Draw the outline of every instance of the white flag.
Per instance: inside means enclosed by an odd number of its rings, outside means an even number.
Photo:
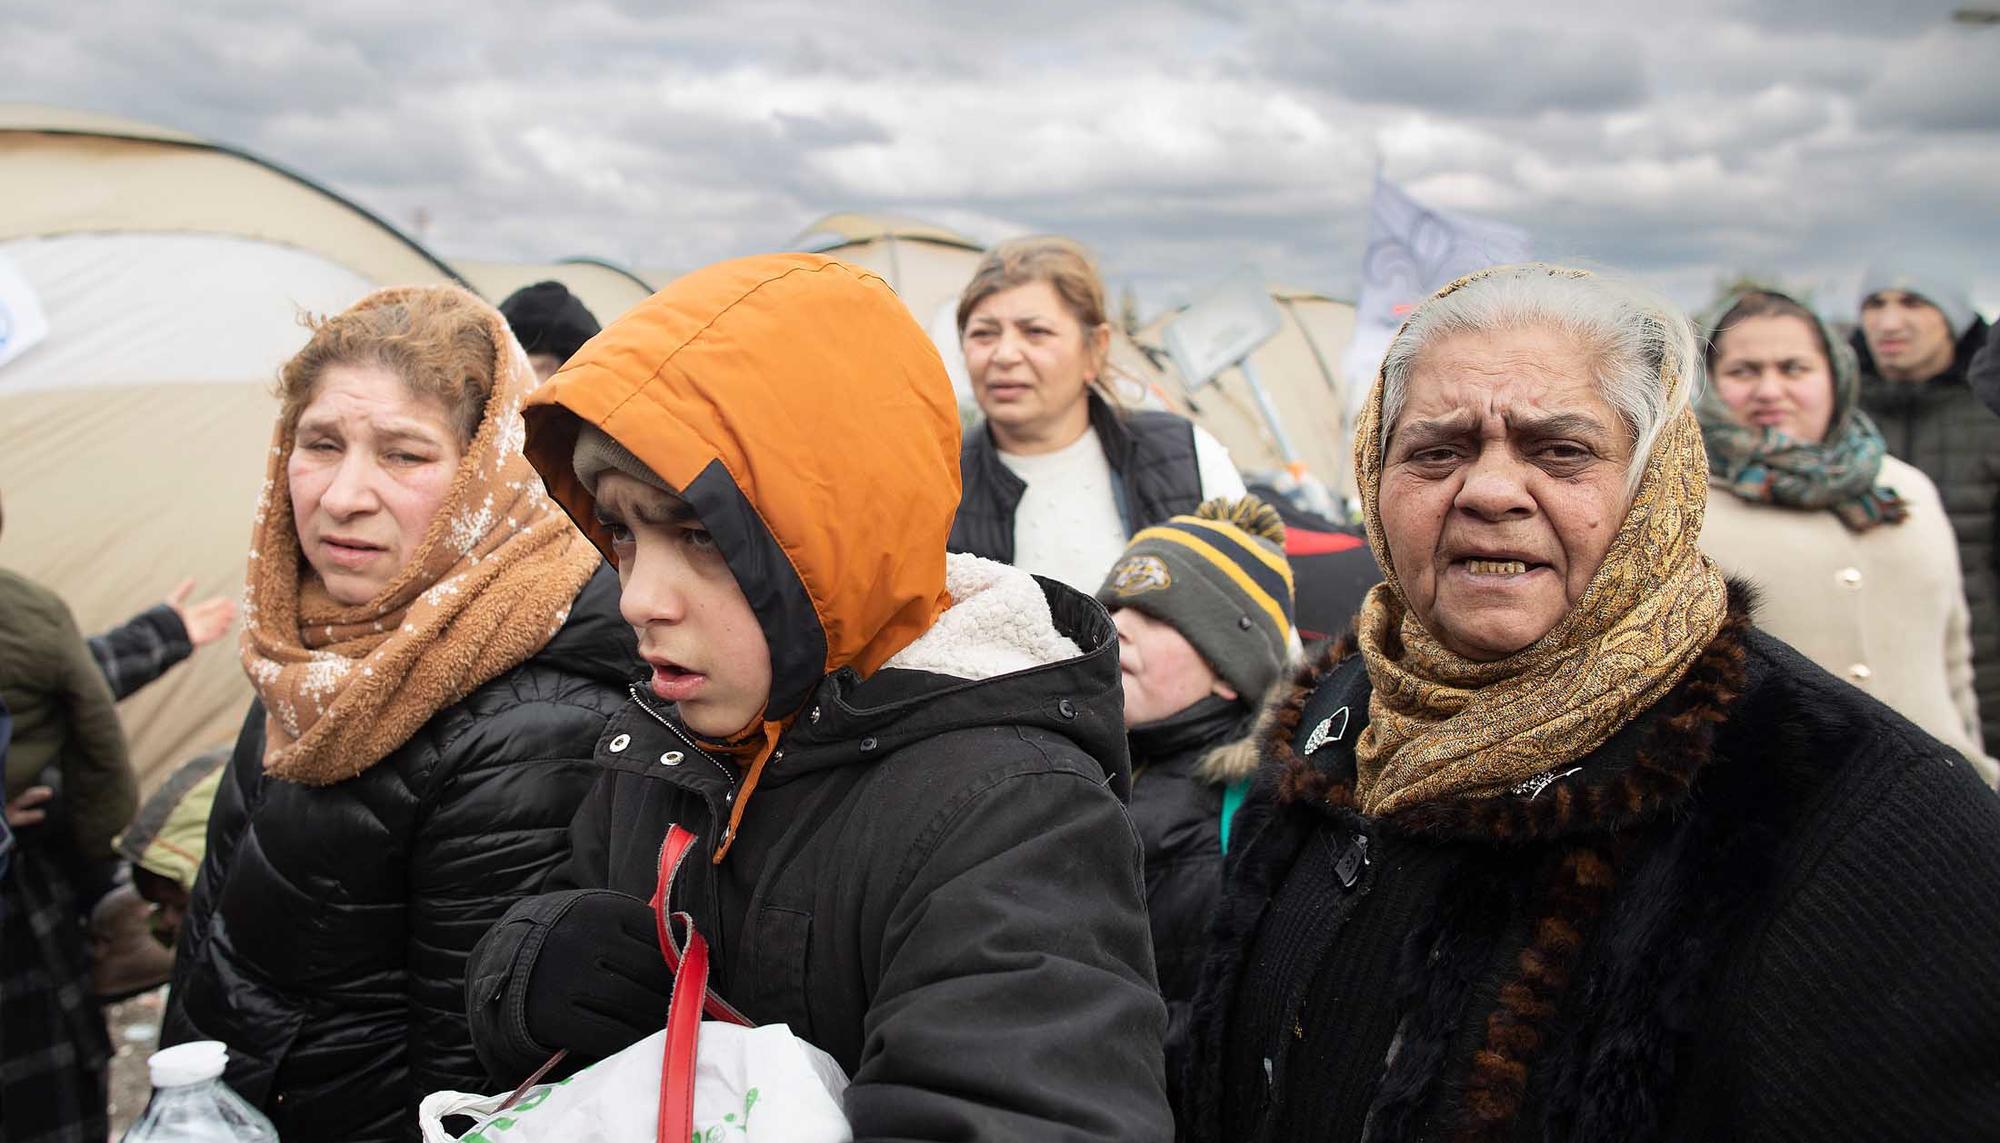
[[[0,254],[0,367],[4,365],[44,338],[49,332],[46,316],[32,287],[9,259]]]
[[[1434,210],[1376,174],[1354,335],[1343,361],[1351,401],[1350,420],[1368,396],[1391,338],[1412,309],[1432,293],[1462,275],[1488,266],[1526,261],[1531,246],[1527,232],[1512,225]]]

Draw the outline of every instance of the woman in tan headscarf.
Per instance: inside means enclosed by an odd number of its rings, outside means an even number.
[[[1707,466],[1690,400],[1701,366],[1688,321],[1650,291],[1580,271],[1533,265],[1496,268],[1456,282],[1417,310],[1394,339],[1354,442],[1369,534],[1387,579],[1370,594],[1353,637],[1307,673],[1273,717],[1258,785],[1235,824],[1229,884],[1184,1057],[1184,1136],[1194,1139],[1900,1139],[1968,1137],[2000,1117],[2000,997],[1985,966],[2000,932],[2000,807],[1958,755],[1752,626],[1750,609],[1699,549]]]
[[[637,670],[633,637],[618,615],[616,578],[550,499],[522,453],[521,405],[534,374],[498,313],[461,289],[431,287],[382,290],[323,322],[280,375],[281,412],[252,536],[242,659],[257,694],[210,817],[207,850],[181,938],[163,1042],[218,1039],[230,1045],[228,1083],[271,1116],[286,1140],[413,1140],[416,1102],[430,1089],[485,1087],[463,1016],[463,963],[473,944],[514,899],[533,892],[567,852],[566,825],[594,777],[590,752]]]

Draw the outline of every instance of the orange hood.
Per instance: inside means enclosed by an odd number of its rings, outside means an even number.
[[[619,318],[589,342],[526,402],[527,454],[556,501],[609,559],[609,540],[594,518],[592,499],[570,468],[580,420],[596,425],[634,454],[688,501],[715,538],[761,624],[772,658],[772,690],[764,716],[765,739],[734,811],[737,817],[774,742],[828,673],[850,665],[866,677],[928,628],[950,602],[945,586],[945,546],[960,495],[959,428],[950,381],[932,343],[885,281],[867,271],[817,255],[783,254],[736,259],[684,276]]]

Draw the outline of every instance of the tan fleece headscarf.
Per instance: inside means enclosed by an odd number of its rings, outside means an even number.
[[[1372,688],[1369,724],[1357,743],[1357,801],[1372,816],[1450,797],[1492,796],[1585,757],[1625,724],[1667,695],[1719,629],[1727,607],[1724,577],[1699,550],[1707,481],[1701,432],[1693,412],[1685,407],[1660,431],[1624,521],[1581,599],[1546,635],[1529,647],[1496,662],[1474,662],[1447,650],[1411,611],[1388,554],[1381,518],[1383,384],[1379,376],[1355,433],[1356,464],[1368,534],[1385,576],[1367,596],[1356,627]],[[1497,273],[1537,273],[1588,278],[1588,273],[1556,267],[1503,267],[1462,278],[1434,295],[1438,298]],[[1690,383],[1691,362],[1669,362],[1658,382],[1671,391]]]
[[[444,502],[408,563],[374,600],[353,607],[336,603],[301,558],[287,474],[294,427],[279,421],[253,528],[242,645],[243,664],[267,709],[264,769],[273,775],[311,785],[329,785],[359,774],[404,743],[435,714],[544,648],[565,621],[574,598],[602,560],[550,499],[523,453],[522,403],[536,377],[498,312],[467,293],[464,299],[484,311],[496,353],[494,390]],[[425,290],[463,291],[441,286],[385,289],[369,294],[352,309],[391,306]]]

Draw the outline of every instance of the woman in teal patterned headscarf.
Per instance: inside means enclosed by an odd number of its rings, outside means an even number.
[[[1754,289],[1729,299],[1712,325],[1706,357],[1710,383],[1696,406],[1708,455],[1711,491],[1701,546],[1727,573],[1763,588],[1757,622],[1829,671],[1867,690],[1975,763],[1990,784],[2000,769],[1984,753],[1971,677],[1970,638],[1955,541],[1935,487],[1922,473],[1886,454],[1882,434],[1857,404],[1858,373],[1852,353],[1811,311],[1784,293]]]
[[[1886,449],[1879,429],[1858,406],[1858,366],[1847,343],[1831,337],[1821,320],[1792,298],[1773,291],[1753,290],[1735,295],[1723,307],[1709,338],[1708,361],[1711,383],[1698,406],[1712,476],[1745,501],[1833,512],[1855,532],[1903,521],[1908,510],[1894,491],[1877,483]],[[1741,329],[1736,342],[1757,338],[1793,351],[1780,360],[1742,352],[1718,369],[1718,352],[1726,333]]]

